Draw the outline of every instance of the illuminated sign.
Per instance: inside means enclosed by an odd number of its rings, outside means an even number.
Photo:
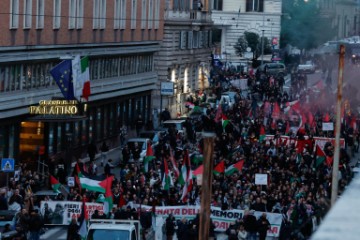
[[[30,106],[29,109],[29,113],[32,114],[39,114],[58,115],[71,115],[78,114],[78,108],[77,103],[79,103],[75,100],[40,100],[38,106]]]

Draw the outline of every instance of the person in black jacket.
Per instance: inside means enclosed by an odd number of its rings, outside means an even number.
[[[166,223],[165,221],[166,227],[166,232],[167,240],[172,240],[173,238],[173,236],[175,232],[175,219],[173,215],[171,213],[166,219]]]
[[[177,238],[180,240],[187,240],[188,238],[188,230],[189,232],[188,226],[189,228],[186,218],[184,218],[180,221],[178,221]]]
[[[255,216],[254,215],[254,210],[249,210],[251,211],[245,212],[244,221],[244,225],[245,229],[248,233],[248,239],[251,240],[256,240],[257,238],[257,229],[258,231],[257,224],[257,220]]]
[[[97,152],[97,147],[94,141],[91,141],[89,145],[88,144],[88,148],[87,150],[90,160],[90,161],[94,161],[95,160],[95,156],[98,151]]]
[[[79,224],[78,226],[77,221],[74,217],[71,221],[70,225],[68,226],[67,235],[67,240],[80,240],[80,237],[78,233],[79,229]]]
[[[265,240],[267,235],[267,231],[272,228],[269,222],[266,217],[266,213],[263,213],[261,217],[258,220],[258,226],[259,240]]]
[[[37,209],[36,209],[32,211],[30,215],[29,227],[30,237],[31,240],[39,240],[40,238],[40,230],[42,229],[43,225],[43,220],[41,216],[39,214]]]

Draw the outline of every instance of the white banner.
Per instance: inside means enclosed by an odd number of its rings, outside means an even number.
[[[64,201],[41,201],[40,208],[40,212],[44,218],[49,220],[45,224],[68,225],[70,224],[72,218],[79,218],[81,214],[82,210],[82,202]],[[98,210],[101,214],[104,210],[103,204],[99,203],[95,203],[85,202],[85,209],[87,210],[89,218],[90,218],[94,211]]]
[[[232,222],[233,222],[237,219],[243,218],[244,214],[244,211],[235,209],[231,210],[223,211],[218,207],[211,207],[211,213],[210,217],[215,225],[215,231],[221,232],[225,232]],[[177,219],[185,218],[190,220],[195,218],[196,214],[200,212],[200,206],[168,206],[164,207],[160,206],[155,208],[155,212],[157,216],[162,216],[166,217],[171,213]],[[282,215],[274,213],[267,213],[267,218],[271,225],[271,228],[268,232],[268,236],[276,237],[280,236],[279,235],[282,219]],[[152,207],[150,206],[141,205],[142,210],[148,211],[152,211]],[[254,212],[257,219],[262,215],[262,212]],[[138,208],[141,206],[140,205],[134,206]]]

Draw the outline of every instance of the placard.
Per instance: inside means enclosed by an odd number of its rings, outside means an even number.
[[[322,131],[332,131],[334,130],[334,126],[333,122],[323,122],[322,125]]]
[[[268,175],[266,174],[255,174],[255,184],[258,185],[267,185],[268,181]]]

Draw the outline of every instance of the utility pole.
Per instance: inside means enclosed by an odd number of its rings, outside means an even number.
[[[215,134],[211,132],[203,132],[204,144],[204,166],[202,179],[201,194],[200,222],[199,231],[199,240],[209,240],[210,218],[210,206],[212,190],[212,181],[213,159],[212,159],[214,148],[214,142]]]
[[[345,47],[344,45],[340,45],[339,67],[338,74],[337,95],[336,110],[336,114],[335,137],[335,144],[334,148],[335,148],[333,164],[332,175],[332,180],[331,203],[331,207],[333,207],[337,199],[338,193],[338,180],[339,182],[338,175],[339,168],[340,148],[340,139],[341,117],[341,111],[342,95],[343,75],[344,67]]]

